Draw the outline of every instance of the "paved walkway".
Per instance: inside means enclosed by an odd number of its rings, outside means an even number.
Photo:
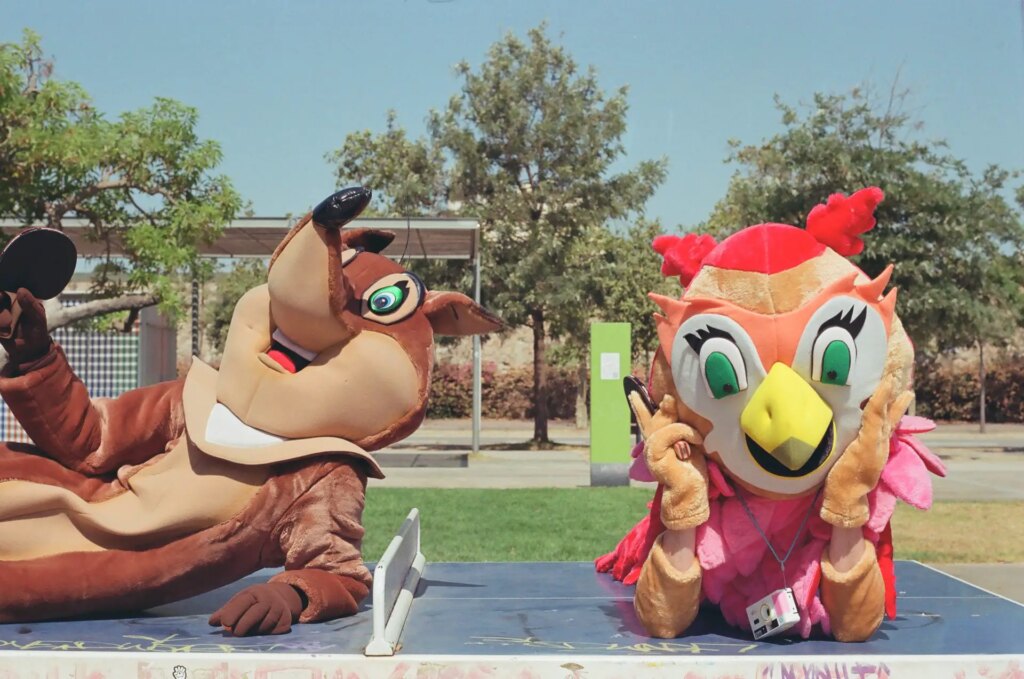
[[[532,451],[520,450],[500,451],[488,450],[469,455],[467,467],[386,467],[386,480],[374,483],[388,487],[451,488],[502,488],[581,487],[590,485],[589,459],[585,450]],[[938,501],[1024,501],[1024,454],[987,453],[981,458],[943,456],[948,471],[947,478],[933,478],[934,497]],[[430,465],[430,451],[419,451],[421,456],[418,464]],[[378,456],[387,464],[386,454]]]
[[[427,421],[421,429],[392,450],[406,460],[415,453],[422,468],[389,467],[383,485],[395,487],[473,487],[484,488],[573,487],[589,485],[588,432],[562,422],[552,422],[549,427],[549,438],[564,447],[546,451],[528,451],[521,448],[532,435],[532,423],[519,421],[484,421],[481,440],[484,451],[469,454],[468,466],[461,468],[430,468],[431,457],[451,458],[453,452],[467,452],[472,444],[468,421],[458,420]],[[935,496],[937,500],[991,501],[1024,500],[1024,425],[990,425],[986,434],[978,434],[976,425],[945,425],[922,437],[930,448],[944,460],[949,472],[946,478],[935,478]],[[388,465],[386,452],[379,456]]]
[[[387,479],[370,483],[378,487],[459,488],[589,487],[588,432],[561,421],[549,424],[549,438],[564,447],[555,450],[531,451],[522,448],[532,434],[532,423],[516,421],[484,421],[481,441],[484,451],[469,453],[466,467],[386,467]],[[948,469],[947,478],[934,480],[935,500],[990,501],[1024,501],[1024,425],[989,425],[986,434],[977,433],[977,425],[944,425],[923,437],[929,447],[944,460]],[[418,464],[431,464],[431,456],[451,459],[453,451],[468,451],[471,445],[470,422],[463,420],[427,421],[422,428],[391,451],[402,455],[407,464],[411,455],[418,455]],[[938,568],[1001,595],[1024,602],[1024,564],[946,564]],[[388,450],[379,455],[387,465]]]
[[[962,580],[1007,598],[1024,604],[1024,564],[935,564],[934,567]]]
[[[989,424],[984,434],[979,433],[977,424],[940,424],[937,429],[922,436],[933,451],[945,455],[968,455],[984,452],[1024,453],[1024,424]],[[469,420],[426,420],[418,431],[395,447],[401,449],[424,449],[437,448],[468,449],[471,445],[471,424]],[[532,422],[519,420],[483,420],[481,430],[481,441],[484,448],[496,446],[514,447],[516,443],[524,443],[532,437],[533,429]],[[549,425],[549,437],[558,444],[584,449],[589,446],[589,431],[563,421],[551,421]]]

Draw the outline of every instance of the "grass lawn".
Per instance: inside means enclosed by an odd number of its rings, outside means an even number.
[[[939,502],[928,511],[923,512],[902,504],[898,506],[893,522],[894,545],[896,558],[909,559],[935,563],[975,563],[1024,562],[1024,502]]]
[[[428,561],[585,561],[612,550],[624,534],[644,515],[651,494],[647,489],[618,488],[522,489],[369,489],[364,519],[367,534],[363,550],[365,558],[372,561],[380,556],[411,507],[419,507],[421,514],[423,551]]]
[[[644,489],[622,488],[531,489],[488,490],[478,489],[394,489],[374,488],[369,492],[364,517],[367,534],[363,552],[368,561],[378,559],[411,507],[420,508],[423,534],[423,551],[429,561],[588,561],[613,549],[621,537],[645,514],[651,492]],[[1024,562],[1024,502],[1000,503],[938,503],[927,513],[900,504],[894,520],[896,558],[936,562]]]

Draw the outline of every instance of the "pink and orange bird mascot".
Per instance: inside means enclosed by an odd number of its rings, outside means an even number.
[[[782,631],[807,638],[816,627],[840,641],[864,641],[878,629],[884,614],[895,617],[895,584],[890,520],[898,498],[922,510],[931,506],[931,474],[945,475],[944,465],[913,436],[935,427],[929,420],[905,415],[912,398],[913,348],[895,311],[896,290],[885,291],[893,266],[872,279],[845,258],[863,251],[861,236],[875,225],[874,211],[884,194],[873,186],[847,196],[836,194],[809,212],[806,229],[771,223],[747,227],[717,244],[711,236],[659,236],[652,245],[664,258],[662,273],[679,278],[685,290],[679,299],[650,294],[663,313],[654,315],[660,340],[648,384],[653,400],[640,385],[627,396],[646,441],[635,448],[632,477],[659,482],[649,513],[620,543],[614,552],[598,559],[596,568],[636,587],[634,605],[639,620],[652,637],[675,637],[687,632],[703,601],[717,606],[729,624],[751,629],[755,639]],[[795,609],[767,612],[762,604],[779,604],[779,593],[786,592]]]

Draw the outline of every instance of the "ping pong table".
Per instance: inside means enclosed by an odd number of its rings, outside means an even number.
[[[388,655],[373,658],[365,654],[375,634],[375,597],[395,609],[403,588],[376,582],[374,594],[355,616],[318,624],[296,625],[287,636],[234,638],[207,624],[208,615],[242,587],[265,580],[269,573],[262,571],[220,590],[148,611],[135,617],[0,625],[0,678],[99,679],[134,677],[149,679],[351,679],[372,678],[463,679],[489,677],[635,677],[797,679],[871,679],[893,677],[1020,679],[1024,676],[1024,606],[915,562],[896,562],[899,616],[885,622],[868,642],[848,645],[821,638],[752,640],[749,632],[729,627],[713,608],[702,610],[692,629],[681,638],[666,640],[647,638],[632,611],[632,589],[596,571],[591,563],[422,563],[412,565],[416,576],[407,592],[407,618],[400,622]],[[392,582],[411,582],[401,572]]]

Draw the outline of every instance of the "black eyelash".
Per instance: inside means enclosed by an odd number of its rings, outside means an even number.
[[[410,280],[412,280],[417,289],[419,298],[418,305],[422,305],[426,297],[427,290],[425,285],[421,279],[415,273],[407,271],[406,274]]]
[[[701,348],[706,341],[713,337],[718,337],[723,338],[735,343],[735,341],[731,334],[723,330],[710,326],[705,329],[699,329],[695,332],[686,334],[684,337],[693,350],[699,355]]]
[[[854,318],[855,307],[852,307],[845,312],[841,311],[831,318],[822,323],[818,331],[819,335],[830,327],[839,327],[848,331],[851,336],[855,339],[863,328],[866,318],[866,307],[863,308],[858,316]]]

